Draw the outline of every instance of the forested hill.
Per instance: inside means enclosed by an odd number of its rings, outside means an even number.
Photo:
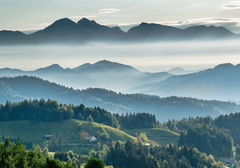
[[[51,99],[56,100],[60,103],[64,103],[83,104],[89,107],[94,107],[98,106],[112,112],[121,113],[145,112],[152,113],[156,115],[157,120],[162,121],[166,121],[169,119],[180,119],[184,117],[188,117],[205,116],[209,115],[212,117],[218,116],[222,113],[228,113],[240,111],[240,106],[234,103],[218,101],[215,100],[211,101],[201,100],[192,98],[174,97],[161,98],[157,96],[144,95],[140,94],[127,94],[117,93],[109,90],[96,88],[91,88],[84,90],[76,90],[45,81],[39,78],[34,77],[22,76],[11,78],[0,78],[0,103],[5,104],[6,100],[13,102],[17,102],[21,101],[25,99]]]
[[[232,145],[236,146],[236,157],[240,160],[240,113],[232,113],[228,115],[221,115],[214,119],[210,117],[202,117],[183,119],[178,121],[174,120],[170,120],[162,125],[167,127],[171,130],[181,130],[179,145],[182,145],[186,143],[189,145],[193,145],[197,148],[202,152],[209,154],[213,154],[216,156],[224,156],[232,157]]]

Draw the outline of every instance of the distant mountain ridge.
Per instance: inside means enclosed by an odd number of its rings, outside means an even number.
[[[0,69],[0,77],[12,77],[24,75],[30,76],[34,76],[39,77],[52,82],[66,86],[81,89],[85,89],[91,87],[95,87],[106,88],[123,92],[137,85],[142,84],[148,84],[161,81],[172,75],[166,72],[154,73],[150,73],[142,72],[129,65],[121,64],[116,62],[112,62],[107,60],[102,60],[92,64],[88,63],[84,64],[72,69],[68,68],[65,69],[57,64],[53,64],[49,66],[41,68],[31,71],[22,71],[22,70],[6,68]]]
[[[209,101],[185,97],[175,97],[175,96],[163,98],[156,96],[137,94],[127,94],[117,93],[110,90],[95,88],[91,88],[84,90],[76,90],[62,86],[35,77],[21,76],[12,78],[8,77],[0,78],[0,103],[4,104],[7,100],[13,102],[18,102],[27,99],[51,99],[56,100],[60,103],[75,104],[83,104],[90,107],[100,107],[115,113],[145,112],[154,113],[159,121],[168,121],[168,119],[181,119],[184,117],[208,116],[215,117],[223,113],[227,113],[238,111],[240,110],[240,106],[234,103],[218,101]]]
[[[208,38],[236,38],[240,36],[233,33],[225,28],[221,27],[209,26],[193,26],[182,30],[174,27],[151,23],[146,23],[144,22],[139,25],[132,28],[126,33],[122,31],[119,27],[115,27],[111,28],[97,23],[93,20],[91,21],[85,18],[83,18],[76,23],[71,20],[67,18],[63,18],[56,21],[47,27],[43,29],[28,35],[24,34],[20,32],[6,31],[0,31],[0,44],[27,44],[35,42],[42,43],[50,43],[54,42],[61,43],[77,42],[98,41],[124,41],[147,40],[164,40],[169,39],[176,40],[180,40]]]
[[[36,41],[27,35],[19,31],[12,31],[2,30],[4,31],[0,31],[0,45],[9,44],[32,44],[36,42]]]
[[[156,73],[142,72],[128,65],[118,63],[105,60],[101,60],[93,64],[87,63],[71,69],[67,68],[65,69],[56,64],[52,65],[32,71],[22,71],[22,70],[6,68],[0,69],[0,77],[12,77],[26,75],[39,77],[45,80],[69,87],[72,87],[78,89],[85,89],[90,87],[95,88],[104,88],[124,93],[140,93],[161,96],[161,97],[174,96],[178,96],[199,98],[211,100],[220,100],[225,101],[229,100],[238,102],[240,100],[239,96],[240,88],[240,64],[236,65],[235,66],[229,63],[218,65],[210,69],[194,71],[186,71],[180,68],[173,69],[172,73],[168,72],[160,72]]]
[[[138,91],[138,92],[150,94],[155,94],[161,96],[172,96],[170,95],[189,97],[193,97],[212,100],[212,99],[219,100],[239,100],[240,84],[240,64],[236,65],[235,66],[229,63],[225,63],[227,64],[222,64],[218,65],[211,69],[209,69],[195,73],[188,74],[184,75],[174,75],[164,80],[153,84],[141,86],[134,89]]]
[[[81,66],[74,68],[73,69],[73,70],[81,72],[91,72],[108,71],[113,71],[113,70],[117,71],[121,71],[123,73],[128,70],[129,70],[136,73],[140,73],[140,71],[128,65],[120,64],[121,63],[112,62],[105,60],[101,60],[103,61],[99,61],[93,64],[89,64],[89,63],[81,65]]]

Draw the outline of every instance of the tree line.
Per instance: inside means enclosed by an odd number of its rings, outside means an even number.
[[[44,156],[44,155],[41,150],[34,149],[26,150],[24,146],[19,141],[15,144],[16,143],[11,143],[9,139],[7,137],[6,140],[2,143],[1,141],[0,144],[0,167],[3,168],[14,168],[12,167],[21,168],[31,168],[35,167],[40,168],[77,168],[77,164],[74,162],[62,162],[57,159],[51,158],[47,156]]]
[[[60,121],[69,119],[73,118],[77,119],[86,120],[90,116],[92,117],[94,122],[101,123],[111,126],[115,128],[129,129],[144,128],[152,128],[156,127],[156,119],[155,115],[147,113],[128,114],[124,115],[112,114],[106,110],[98,107],[90,108],[91,107],[86,107],[82,104],[78,105],[57,103],[57,101],[48,99],[46,102],[43,98],[39,100],[36,99],[32,100],[23,100],[25,101],[11,103],[10,101],[6,101],[5,105],[0,104],[0,121],[16,121],[21,120],[36,121],[40,122],[41,121],[49,122],[54,121]]]
[[[224,164],[221,162],[216,162],[211,155],[208,156],[204,153],[199,152],[195,147],[189,147],[185,144],[184,146],[178,147],[171,144],[167,146],[163,147],[155,146],[146,147],[138,143],[135,143],[128,141],[125,143],[121,143],[117,142],[115,146],[110,148],[110,149],[104,162],[108,165],[111,164],[115,168],[123,168],[121,167],[130,168],[134,167],[145,168],[176,168],[180,167],[183,168],[202,167],[215,168],[224,168]]]

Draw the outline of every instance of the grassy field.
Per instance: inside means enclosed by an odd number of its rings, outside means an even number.
[[[116,140],[125,141],[129,140],[133,141],[136,137],[130,136],[136,133],[139,135],[142,132],[146,133],[148,138],[152,144],[156,144],[164,146],[170,143],[177,145],[178,139],[179,139],[179,135],[170,131],[159,129],[139,129],[123,131],[118,130],[109,126],[96,123],[91,124],[85,121],[73,119],[65,120],[61,122],[40,122],[22,121],[4,122],[0,122],[0,135],[4,134],[5,137],[17,138],[19,137],[24,141],[36,143],[40,143],[44,141],[44,135],[50,135],[54,132],[57,138],[61,131],[64,143],[80,143],[80,131],[78,127],[79,123],[84,125],[84,129],[89,135],[93,135],[104,128],[109,135],[112,141],[118,141]],[[63,150],[68,151],[73,148],[70,146],[64,146]],[[106,139],[102,141],[104,143],[108,140]],[[91,148],[90,147],[85,148]]]
[[[145,133],[149,140],[153,141],[159,145],[161,146],[165,146],[170,143],[172,143],[176,145],[178,144],[179,136],[179,135],[171,131],[164,130],[162,129],[153,128],[151,129],[139,129],[129,130],[123,131],[130,135],[134,135],[136,132],[139,136],[140,133]]]
[[[54,132],[57,138],[60,132],[61,132],[63,136],[63,139],[64,143],[79,143],[80,141],[80,133],[79,135],[80,130],[78,128],[78,124],[87,123],[86,121],[77,120],[73,119],[69,119],[71,120],[67,120],[60,122],[36,122],[24,121],[4,122],[0,122],[0,135],[4,134],[6,138],[7,137],[16,138],[19,136],[22,140],[27,141],[29,141],[37,143],[41,142],[45,139],[43,139],[44,135],[50,135]],[[124,132],[113,128],[108,126],[95,123],[91,124],[87,124],[84,129],[89,135],[93,135],[102,127],[105,129],[110,136],[111,140],[113,141],[122,140],[120,141],[134,140],[134,137],[130,136]]]

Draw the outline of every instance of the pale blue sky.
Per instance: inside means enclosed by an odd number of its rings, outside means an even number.
[[[166,0],[122,0],[120,1],[112,0],[42,0],[0,0],[0,30],[6,29],[13,30],[40,29],[47,26],[56,20],[67,17],[74,21],[78,21],[83,17],[93,20],[101,24],[108,25],[121,25],[119,26],[137,24],[144,21],[145,22],[158,23],[181,27],[186,27],[197,24],[208,24],[220,25],[240,34],[240,1],[228,0],[206,0],[202,1],[198,0],[181,0],[176,1]]]

